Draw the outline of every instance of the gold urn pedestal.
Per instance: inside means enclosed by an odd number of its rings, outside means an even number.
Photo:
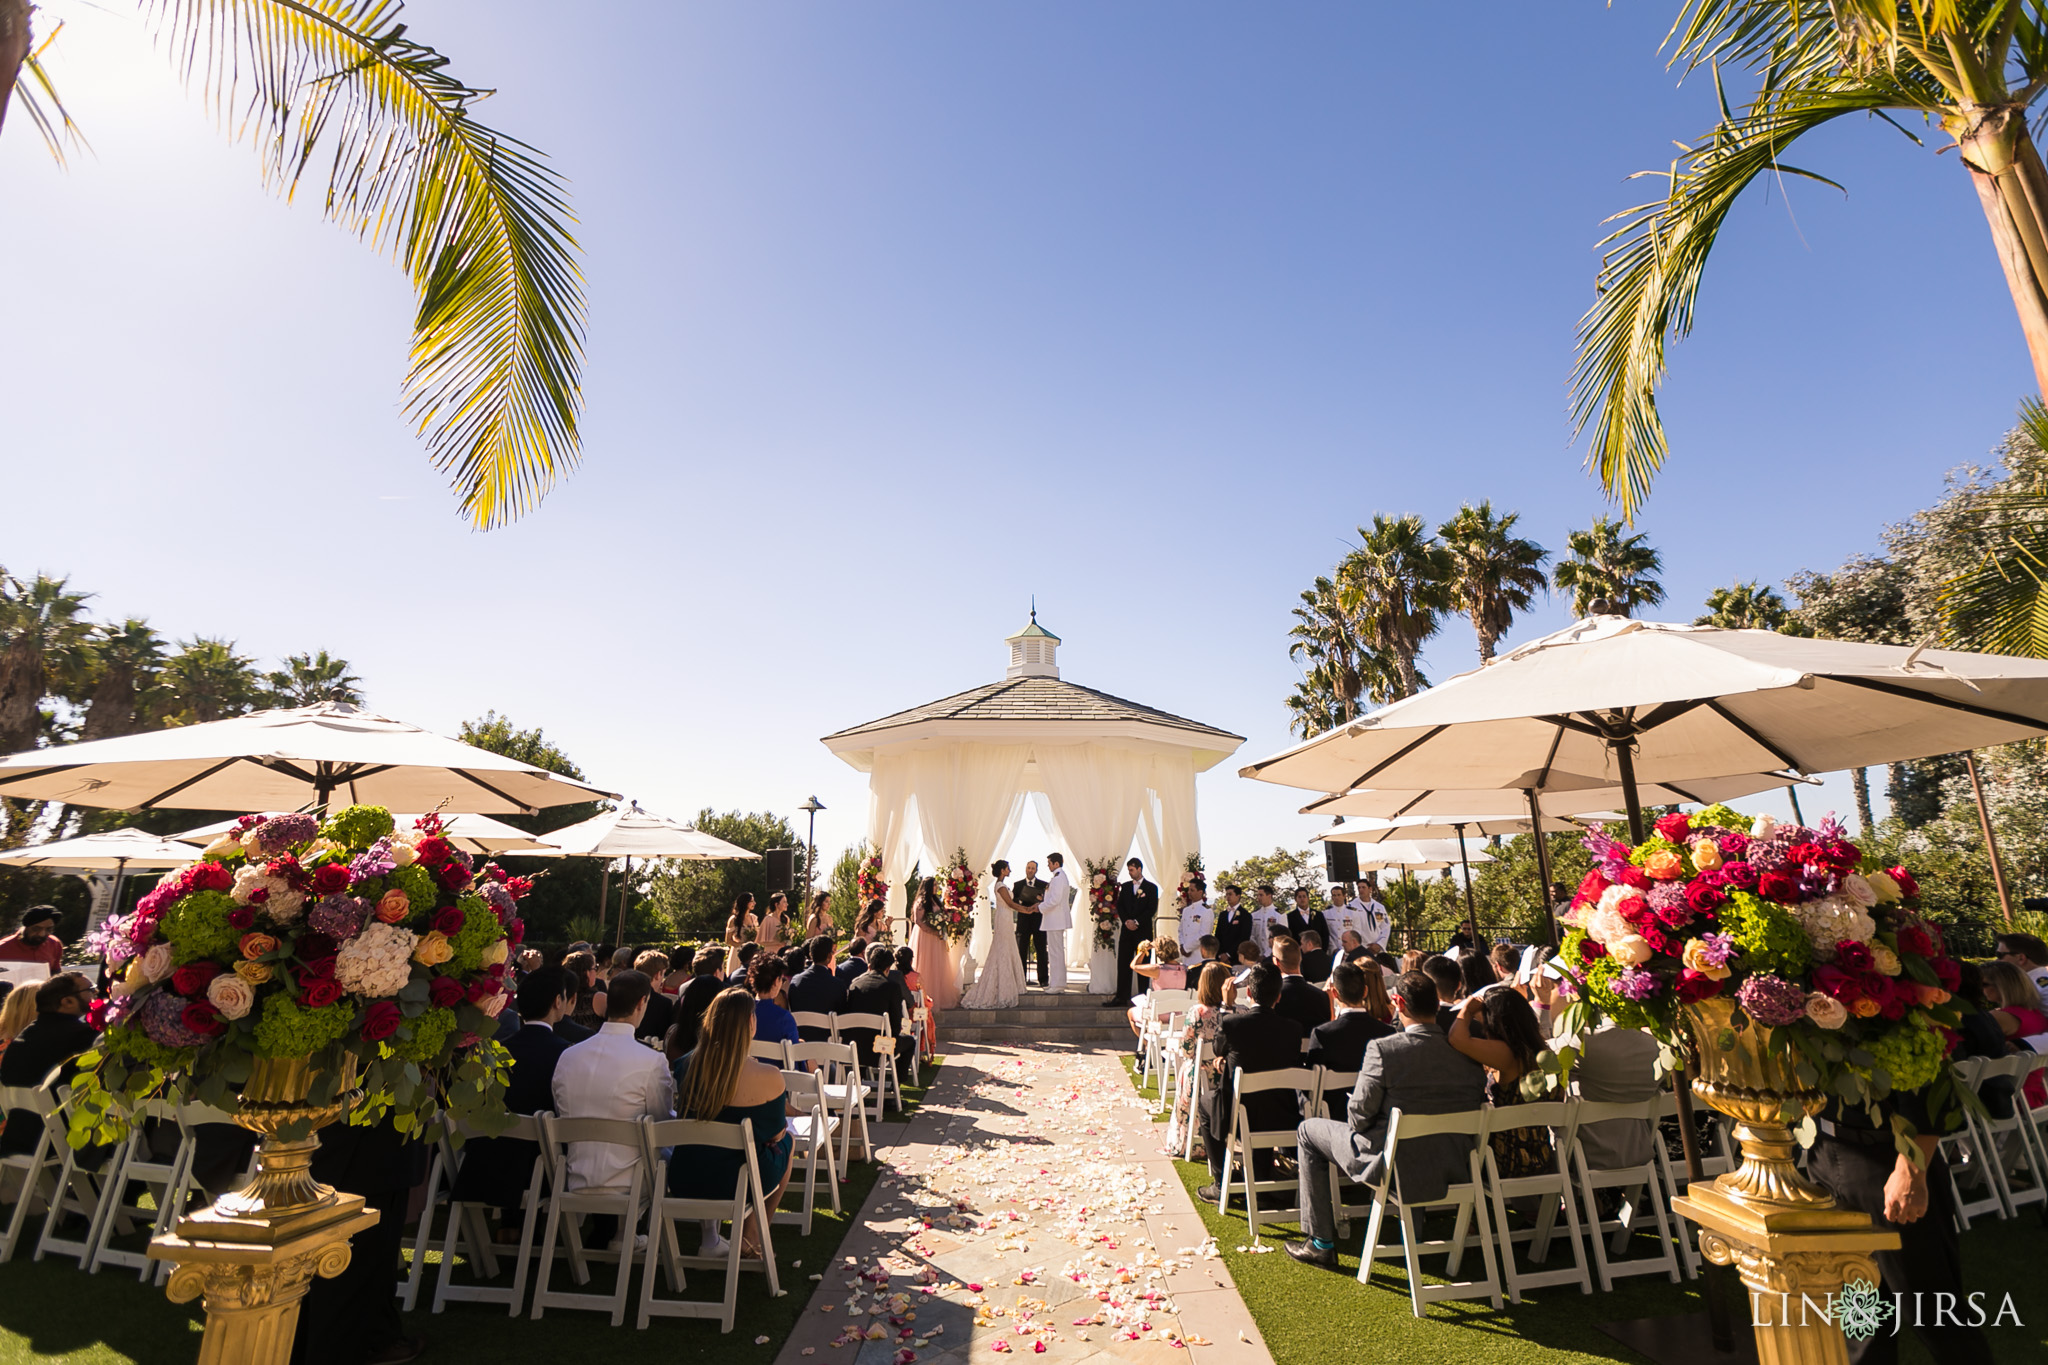
[[[354,1067],[348,1065],[334,1099],[316,1104],[309,1099],[317,1073],[311,1058],[257,1059],[241,1095],[235,1123],[260,1135],[257,1172],[248,1185],[179,1220],[175,1232],[152,1239],[148,1257],[173,1263],[166,1293],[177,1304],[202,1299],[207,1316],[198,1365],[288,1365],[301,1303],[313,1279],[337,1277],[350,1263],[352,1236],[376,1224],[380,1216],[357,1195],[340,1193],[314,1180],[308,1168],[319,1145],[318,1129],[340,1117]],[[305,1137],[285,1140],[279,1132],[306,1124]]]

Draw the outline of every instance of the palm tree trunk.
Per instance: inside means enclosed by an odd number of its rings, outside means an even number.
[[[1979,196],[2033,362],[2039,391],[2048,396],[2048,173],[2026,127],[2025,110],[2012,108],[1984,111],[1974,124],[1954,134]]]
[[[0,128],[3,128],[10,97],[22,65],[31,50],[33,39],[31,18],[32,8],[28,0],[0,0]]]
[[[1482,665],[1490,663],[1494,657],[1495,647],[1495,637],[1483,628],[1475,628],[1477,639],[1477,648],[1480,661]]]
[[[1861,834],[1867,838],[1872,830],[1874,823],[1872,812],[1868,774],[1867,768],[1852,769],[1852,779],[1856,806]]]
[[[14,753],[34,747],[40,726],[40,707],[46,680],[39,635],[32,624],[23,629],[0,655],[0,754]]]

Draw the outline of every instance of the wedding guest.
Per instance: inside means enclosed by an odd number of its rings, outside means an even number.
[[[1227,962],[1235,962],[1238,945],[1252,937],[1251,909],[1244,901],[1242,888],[1234,883],[1223,886],[1224,902],[1218,909],[1214,931],[1218,947],[1218,959]]]
[[[1439,1023],[1443,1031],[1447,1034],[1457,1009],[1463,998],[1463,977],[1457,961],[1441,955],[1433,955],[1423,961],[1421,970],[1430,977],[1437,990],[1438,998],[1444,1002]]]
[[[1222,1022],[1233,1010],[1224,997],[1232,982],[1229,964],[1211,961],[1203,967],[1197,980],[1195,1004],[1186,1012],[1178,1042],[1183,1068],[1192,1068],[1198,1041],[1204,1058],[1213,1057],[1218,1049]],[[1214,1101],[1215,1072],[1205,1064],[1197,1074],[1186,1077],[1194,1082],[1180,1086],[1175,1096],[1179,1123],[1196,1123],[1199,1115],[1207,1114]],[[1206,1154],[1199,1147],[1192,1159],[1206,1161]]]
[[[1452,1047],[1486,1068],[1486,1099],[1497,1111],[1523,1102],[1520,1080],[1539,1068],[1544,1049],[1543,1036],[1528,1001],[1512,990],[1481,990],[1467,997],[1447,1036]],[[1546,1127],[1496,1128],[1488,1138],[1502,1179],[1524,1178],[1556,1170],[1551,1135]]]
[[[1336,964],[1331,970],[1329,990],[1335,1009],[1332,1019],[1313,1028],[1303,1065],[1323,1067],[1333,1072],[1350,1073],[1358,1071],[1366,1047],[1373,1039],[1391,1035],[1395,1029],[1368,1008],[1369,974],[1349,962]],[[1377,984],[1378,972],[1370,973],[1371,983]]]
[[[1262,883],[1254,888],[1255,905],[1251,915],[1251,941],[1256,945],[1261,961],[1269,956],[1271,939],[1278,932],[1285,932],[1286,916],[1275,903],[1275,891],[1271,885]]]
[[[1397,979],[1398,973],[1391,977],[1375,962],[1369,960],[1358,964],[1364,980],[1366,1010],[1376,1019],[1391,1026],[1395,1018],[1387,984],[1390,980]]]
[[[1463,955],[1456,961],[1461,983],[1461,997],[1474,996],[1497,984],[1499,979],[1489,958],[1483,954],[1473,953]]]
[[[88,981],[81,975],[69,973],[50,976],[29,993],[35,1008],[35,1018],[14,1037],[0,1056],[0,1086],[38,1089],[53,1072],[95,1046],[99,1035],[83,1017],[94,995]],[[42,1119],[31,1111],[19,1109],[7,1113],[4,1129],[0,1129],[0,1153],[32,1154],[42,1133]],[[98,1148],[103,1158],[112,1148]],[[17,988],[16,995],[29,991],[25,986]]]
[[[1990,1016],[2013,1051],[2031,1052],[2022,1039],[2048,1031],[2048,1012],[2044,1012],[2031,981],[2009,962],[1996,959],[1981,966],[1985,1001],[1991,1006]],[[2041,1072],[2036,1070],[2027,1077],[2025,1092],[2029,1106],[2048,1104]]]
[[[928,1007],[938,1012],[950,1011],[958,1005],[959,989],[949,941],[940,926],[944,907],[936,878],[928,877],[921,884],[913,904],[911,938],[926,984]]]
[[[810,940],[821,936],[832,937],[836,932],[830,914],[831,891],[821,889],[812,895],[803,930],[804,939]]]
[[[835,969],[841,980],[850,986],[853,980],[866,971],[866,959],[872,940],[856,937],[850,943],[846,954]]]
[[[832,937],[820,935],[812,938],[807,946],[808,966],[793,978],[788,988],[787,1004],[793,1013],[810,1013],[826,1015],[843,1012],[847,983],[833,968],[835,945]],[[829,1030],[813,1024],[799,1024],[798,1030],[801,1041],[829,1041]]]
[[[1304,1031],[1299,1023],[1274,1009],[1281,995],[1280,975],[1273,967],[1261,964],[1252,967],[1246,989],[1252,1007],[1223,1020],[1213,1069],[1215,1098],[1208,1112],[1204,1138],[1211,1183],[1198,1192],[1197,1200],[1213,1204],[1218,1200],[1227,1135],[1232,1131],[1235,1099],[1233,1075],[1298,1067]],[[1285,1129],[1296,1117],[1294,1094],[1277,1090],[1256,1093],[1244,1099],[1248,1119],[1255,1130]],[[1256,1179],[1271,1179],[1272,1149],[1254,1152],[1253,1174]]]
[[[691,963],[691,976],[678,992],[671,1028],[665,1040],[664,1051],[672,1059],[689,1051],[695,1046],[696,1033],[703,1015],[712,1001],[726,986],[719,973],[726,959],[725,951],[717,946],[707,945],[698,949]]]
[[[636,1035],[657,1045],[664,1039],[673,1022],[675,1001],[657,989],[650,993],[646,1012],[641,1024],[636,1030]],[[648,975],[651,982],[661,982],[666,978],[671,963],[667,954],[657,950],[646,950],[633,957],[630,969]]]
[[[530,973],[518,988],[514,1005],[522,1027],[504,1044],[512,1060],[504,1100],[508,1111],[529,1116],[553,1108],[552,1082],[560,1058],[571,1046],[554,1028],[575,1005],[575,985],[560,967],[541,967]],[[452,1194],[455,1200],[492,1204],[507,1218],[516,1210],[529,1186],[540,1148],[537,1142],[506,1137],[470,1137],[465,1143]]]
[[[786,1004],[790,978],[786,965],[778,955],[760,954],[756,959],[751,976],[751,988],[756,1000],[756,1039],[769,1042],[799,1042],[799,1032],[793,1015]]]
[[[653,983],[643,974],[628,970],[614,976],[607,993],[607,1018],[596,1036],[570,1047],[558,1059],[551,1089],[555,1114],[563,1118],[666,1119],[673,1117],[673,1078],[663,1055],[640,1044],[635,1037]],[[573,1190],[623,1186],[638,1157],[624,1148],[604,1143],[571,1143],[568,1147],[567,1188]],[[600,1249],[608,1246],[617,1228],[616,1218],[592,1214],[589,1241]]]
[[[1299,1207],[1306,1237],[1286,1243],[1287,1254],[1297,1260],[1335,1270],[1338,1264],[1330,1168],[1335,1163],[1349,1179],[1371,1184],[1381,1179],[1388,1122],[1392,1110],[1421,1114],[1448,1114],[1477,1109],[1485,1094],[1485,1071],[1454,1048],[1435,1024],[1439,1003],[1434,983],[1425,973],[1408,972],[1399,979],[1393,1000],[1402,1031],[1367,1043],[1344,1121],[1311,1117],[1298,1128]],[[1402,1196],[1420,1203],[1441,1197],[1450,1184],[1467,1179],[1471,1139],[1453,1133],[1401,1142],[1397,1158]]]
[[[1619,1028],[1609,1019],[1581,1036],[1580,1055],[1570,1074],[1579,1099],[1594,1103],[1645,1103],[1661,1089],[1654,1069],[1659,1050],[1656,1040],[1644,1030]],[[1645,1119],[1612,1119],[1582,1125],[1577,1132],[1590,1170],[1626,1169],[1648,1163],[1653,1156],[1654,1126]]]
[[[1119,886],[1116,905],[1119,927],[1117,957],[1119,965],[1115,996],[1105,1004],[1127,1010],[1133,1002],[1133,974],[1131,965],[1140,942],[1153,934],[1160,901],[1159,887],[1146,878],[1142,860],[1133,856],[1126,864],[1127,879]]]
[[[889,976],[904,989],[907,1005],[913,1010],[922,1005],[925,1009],[925,1018],[922,1026],[926,1051],[935,1051],[937,1046],[935,1017],[924,993],[922,973],[916,968],[915,950],[907,945],[896,949],[893,969]]]
[[[1248,983],[1250,970],[1261,963],[1263,959],[1258,944],[1254,941],[1246,941],[1238,946],[1238,969],[1234,975],[1235,984],[1242,990]]]
[[[1312,931],[1318,934],[1320,940],[1326,943],[1334,940],[1323,911],[1313,908],[1310,890],[1305,887],[1295,887],[1293,894],[1293,907],[1286,916],[1287,934],[1299,944],[1305,934]]]
[[[1300,945],[1293,938],[1279,937],[1273,942],[1273,961],[1281,977],[1281,990],[1274,1008],[1278,1013],[1295,1021],[1305,1037],[1316,1027],[1331,1020],[1331,1006],[1329,996],[1305,979],[1301,971],[1302,955]]]
[[[1149,990],[1181,990],[1186,988],[1186,967],[1182,964],[1180,945],[1173,938],[1162,936],[1153,943],[1141,946],[1138,959],[1133,962],[1131,969],[1134,974],[1145,979]],[[1134,1004],[1126,1014],[1134,1035],[1142,1035],[1144,1017],[1149,1017],[1149,1010],[1144,1004]]]
[[[726,984],[745,987],[751,979],[753,967],[760,954],[758,943],[750,941],[738,944],[728,944],[728,969],[726,973]]]
[[[633,969],[637,949],[621,946],[614,950],[607,963],[600,973],[601,980],[608,981],[613,974],[620,971]]]
[[[1522,951],[1520,946],[1508,941],[1499,941],[1494,944],[1489,954],[1489,960],[1497,980],[1504,982],[1520,985],[1517,979]]]
[[[570,1019],[582,1032],[585,1038],[594,1034],[603,1020],[600,1014],[603,992],[598,980],[596,955],[587,948],[570,951],[564,958],[562,964],[577,986],[578,1000]]]
[[[1363,943],[1357,930],[1346,930],[1342,937],[1339,959],[1358,965],[1370,959],[1372,955],[1370,951]]]
[[[0,1002],[0,1057],[4,1057],[7,1046],[37,1018],[36,990],[28,985],[16,986],[11,982],[5,982],[8,991]]]
[[[1301,937],[1302,976],[1312,984],[1320,986],[1328,980],[1332,965],[1332,959],[1321,937],[1313,930],[1309,930]]]
[[[785,1119],[800,1112],[790,1105],[780,1068],[749,1055],[758,1020],[756,1004],[742,988],[729,988],[715,999],[705,1018],[697,1047],[675,1062],[672,1075],[678,1117],[747,1126],[763,1191],[761,1205],[771,1210],[778,1207],[792,1168],[793,1141]],[[682,1199],[730,1199],[743,1161],[742,1154],[729,1149],[681,1146],[673,1150],[668,1169],[668,1195]],[[761,1231],[752,1212],[739,1230],[743,1257],[759,1258],[763,1253]]]
[[[863,1066],[877,1066],[877,1054],[894,1051],[899,1056],[909,1051],[914,1040],[902,1034],[908,1003],[902,987],[887,975],[893,963],[893,951],[886,945],[877,943],[867,949],[866,970],[849,984],[844,1013],[883,1015],[888,1021],[886,1040],[873,1029],[840,1029],[840,1039],[855,1043]]]
[[[1218,940],[1212,935],[1204,935],[1197,941],[1195,962],[1190,965],[1190,970],[1196,971],[1210,963],[1225,961],[1221,953]]]
[[[2038,995],[2041,1009],[2048,1010],[2048,945],[2035,935],[2008,931],[1996,936],[1995,950],[1999,960],[2014,967],[2032,984]]]
[[[1474,920],[1468,918],[1462,921],[1450,941],[1449,946],[1458,948],[1461,956],[1486,951],[1490,946],[1489,940],[1477,928]]]
[[[24,913],[17,931],[0,939],[0,962],[41,963],[55,976],[61,964],[64,945],[54,934],[60,913],[54,907],[46,904],[29,907]]]

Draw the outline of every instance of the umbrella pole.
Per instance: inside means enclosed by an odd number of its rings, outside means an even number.
[[[1478,938],[1478,927],[1476,921],[1476,910],[1463,823],[1456,826],[1460,851],[1460,859],[1464,880],[1464,888],[1468,911],[1468,920],[1472,929],[1475,944]]]
[[[607,858],[602,865],[598,925],[596,940],[601,943],[603,931],[603,921],[608,912],[609,888],[609,874],[610,860]]]
[[[1614,754],[1623,791],[1631,844],[1640,843],[1644,837],[1642,810],[1634,769],[1632,748],[1629,739],[1608,741]]]
[[[622,875],[621,902],[615,941],[615,949],[623,946],[623,936],[627,912],[627,904],[630,886],[630,876],[632,868],[631,856],[625,858],[625,868]]]
[[[1536,790],[1532,788],[1526,790],[1537,857],[1539,884],[1539,902],[1549,928],[1549,942],[1553,945],[1561,945],[1562,939],[1558,931],[1550,890],[1552,871],[1546,836],[1542,827],[1542,817]]]
[[[1973,751],[1966,751],[1964,755],[1982,832],[1990,860],[1994,881],[2000,904],[2004,924],[2009,931],[2012,927],[2013,921],[2008,889]]]
[[[1790,803],[1795,823],[1804,826],[1804,820],[1797,796],[1796,785],[1787,785],[1786,790]]]

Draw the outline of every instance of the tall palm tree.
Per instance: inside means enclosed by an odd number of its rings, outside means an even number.
[[[1552,582],[1558,590],[1571,592],[1575,615],[1586,616],[1594,599],[1606,598],[1616,614],[1627,615],[1637,606],[1652,606],[1664,601],[1664,588],[1654,575],[1661,570],[1661,554],[1649,545],[1645,533],[1627,535],[1621,521],[1598,516],[1589,529],[1568,533],[1567,542],[1568,556],[1553,569]]]
[[[1344,608],[1337,586],[1326,576],[1318,576],[1311,589],[1301,592],[1299,605],[1292,610],[1297,622],[1290,630],[1289,657],[1311,661],[1310,676],[1321,676],[1314,690],[1318,697],[1329,696],[1336,719],[1310,733],[1348,722],[1357,714],[1357,702],[1365,684],[1357,662],[1366,645],[1360,640],[1354,615]]]
[[[1755,579],[1712,590],[1706,602],[1707,612],[1693,621],[1695,625],[1740,629],[1783,631],[1795,624],[1791,610],[1779,594]],[[1804,633],[1796,629],[1791,633]]]
[[[85,696],[85,712],[80,737],[83,742],[134,734],[145,727],[148,709],[146,701],[157,684],[163,666],[165,640],[144,619],[128,618],[121,626],[103,625],[96,628],[89,650],[92,668]]]
[[[1452,556],[1426,532],[1421,517],[1411,514],[1393,518],[1375,513],[1371,528],[1359,527],[1361,542],[1338,566],[1337,581],[1340,605],[1357,618],[1361,638],[1392,661],[1399,681],[1393,700],[1414,694],[1420,686],[1416,657],[1422,644],[1439,630],[1443,614],[1451,608]]]
[[[74,686],[85,667],[85,651],[92,629],[83,611],[90,594],[69,590],[67,578],[38,573],[31,580],[0,574],[0,638],[6,645],[0,652],[0,753],[13,753],[34,747],[43,727],[42,702],[51,691]]]
[[[252,658],[235,653],[233,641],[202,637],[179,642],[178,652],[166,662],[163,673],[164,712],[161,718],[165,724],[178,725],[210,722],[242,714],[252,709],[262,697],[261,682]]]
[[[1919,144],[1910,122],[1938,126],[1959,153],[1955,163],[1969,174],[2022,326],[2042,393],[2048,394],[2048,173],[2027,127],[2028,109],[2048,94],[2048,17],[2039,0],[1836,0],[1830,4],[1796,4],[1781,0],[1682,0],[1671,34],[1671,64],[1686,72],[1710,69],[1718,92],[1724,73],[1744,66],[1757,76],[1756,89],[1738,109],[1722,94],[1719,120],[1661,172],[1640,172],[1666,181],[1660,197],[1622,212],[1598,274],[1596,302],[1580,321],[1572,407],[1579,430],[1593,430],[1588,460],[1628,518],[1636,513],[1668,451],[1655,396],[1664,373],[1666,342],[1690,332],[1702,270],[1735,201],[1753,183],[1789,175],[1834,183],[1782,160],[1797,138],[1845,116],[1875,114]],[[1895,122],[1887,110],[1913,116]]]
[[[1473,622],[1482,664],[1492,661],[1496,644],[1511,624],[1516,613],[1527,610],[1548,582],[1544,566],[1550,555],[1539,543],[1512,534],[1520,513],[1495,514],[1488,500],[1475,505],[1467,504],[1437,530],[1453,560],[1452,604]]]
[[[464,511],[479,529],[500,525],[529,511],[577,461],[585,306],[564,184],[533,148],[477,123],[473,106],[489,92],[456,80],[442,55],[409,36],[399,0],[137,0],[177,69],[198,88],[231,136],[257,146],[267,183],[290,199],[308,173],[328,217],[401,264],[419,296],[406,389],[408,418],[424,434],[434,466],[450,475]],[[29,0],[0,0],[0,120],[13,92],[60,157],[70,120],[36,57]]]
[[[330,657],[324,649],[314,654],[296,654],[286,658],[282,669],[269,672],[263,677],[268,691],[263,699],[267,705],[283,707],[307,706],[332,699],[358,705],[363,701],[362,680],[351,672],[348,660]]]

